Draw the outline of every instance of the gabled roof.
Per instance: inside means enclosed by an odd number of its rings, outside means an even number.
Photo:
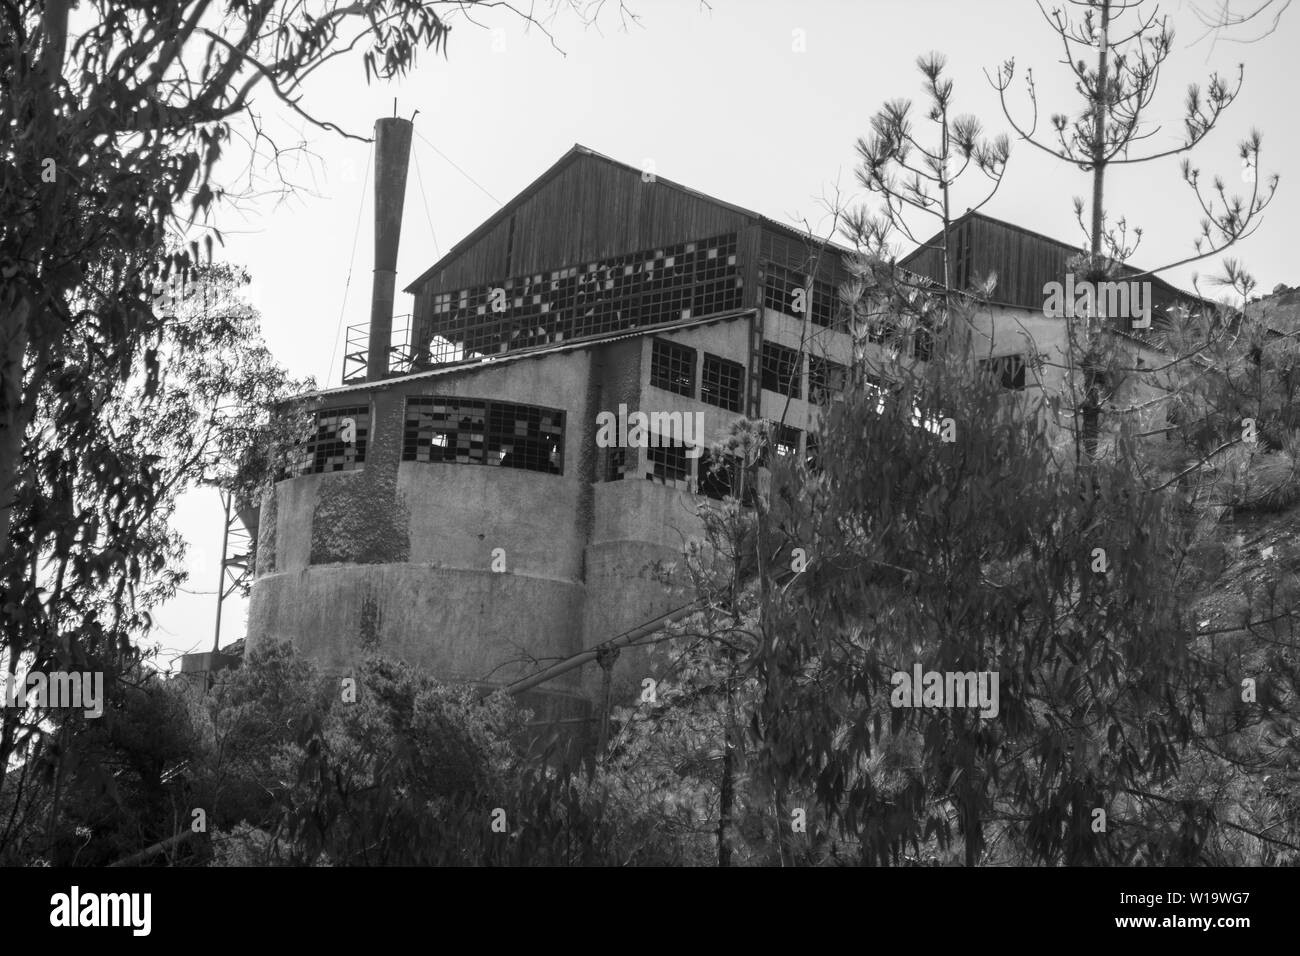
[[[1078,254],[1083,251],[1080,246],[1075,245],[978,211],[969,210],[952,221],[953,228],[970,221],[982,221],[1000,230],[1032,239],[1057,248],[1068,255]],[[1122,276],[1144,276],[1172,297],[1208,305],[1218,305],[1213,301],[1184,290],[1155,275],[1124,263],[1119,263],[1118,268]],[[943,230],[941,228],[922,244],[898,260],[900,266],[906,266],[923,255],[930,249],[940,244]]]
[[[573,164],[582,161],[603,163],[638,176],[642,174],[641,169],[576,143],[555,163],[455,245],[403,289],[410,293],[515,212],[521,204],[536,194]],[[809,237],[802,231],[753,211],[657,175],[656,183],[728,210],[796,240],[808,241]],[[1077,246],[978,211],[968,211],[952,221],[954,227],[968,221],[982,221],[1000,230],[1045,243],[1071,256],[1081,250]],[[1171,297],[1211,305],[1218,303],[1181,289],[1154,275],[1149,275],[1150,282]],[[911,272],[913,263],[941,240],[942,229],[915,249],[898,259],[899,266]],[[853,252],[847,246],[827,240],[828,249],[844,254]],[[1120,264],[1122,275],[1147,275],[1132,265]]]
[[[575,144],[555,163],[470,233],[452,247],[438,260],[404,288],[406,293],[413,293],[418,286],[453,260],[516,211],[519,206],[537,193],[569,167],[578,162],[600,162],[639,176],[644,172],[639,168],[604,155],[580,144]],[[759,223],[769,228],[801,241],[807,241],[809,237],[794,227],[778,222],[751,210],[714,197],[656,174],[655,182],[658,186],[671,188]],[[844,253],[851,251],[845,247],[827,242],[828,248]]]
[[[990,304],[1019,308],[1039,309],[1044,281],[1061,281],[1061,269],[1069,259],[1084,251],[1080,247],[976,211],[968,211],[951,222],[954,230],[968,223],[978,223],[982,228],[969,238],[975,255],[969,262],[968,280],[975,282],[989,272],[997,273],[998,282],[989,298]],[[1125,263],[1118,263],[1118,277],[1149,282],[1157,306],[1161,308],[1176,302],[1199,306],[1219,307],[1219,303],[1184,290],[1155,275]],[[937,249],[941,243],[941,230],[899,260],[899,264],[937,279]],[[1157,351],[1163,351],[1157,329],[1132,330],[1112,326],[1107,329],[1112,333]]]

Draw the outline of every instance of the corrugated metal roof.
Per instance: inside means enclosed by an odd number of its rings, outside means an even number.
[[[1009,233],[1015,233],[1055,247],[1065,253],[1076,254],[1081,251],[1078,246],[972,209],[953,219],[951,225],[954,229],[965,222],[978,220]],[[1208,305],[1218,305],[1211,300],[1184,290],[1153,274],[1146,272],[1126,263],[1118,263],[1120,275],[1127,277],[1148,277],[1152,283],[1173,297]],[[899,266],[905,266],[915,261],[940,243],[943,232],[941,228],[925,242],[898,260]],[[993,299],[992,304],[1024,307],[1023,303],[1008,303]]]
[[[576,144],[547,170],[510,200],[405,287],[404,292],[411,293],[431,276],[453,260],[513,212],[527,199],[536,193],[548,182],[573,163],[581,159],[600,161],[639,175],[642,169],[604,155],[580,144]],[[802,241],[809,241],[810,237],[791,226],[773,220],[754,211],[714,197],[692,188],[657,175],[655,182],[726,209]],[[827,247],[844,254],[853,251],[846,247],[827,241]],[[819,243],[823,241],[820,237],[812,237],[812,241]],[[567,263],[554,263],[556,268]]]
[[[758,309],[749,307],[718,314],[671,323],[646,326],[596,337],[508,352],[489,357],[444,364],[431,369],[376,381],[358,383],[307,393],[299,397],[307,399],[380,389],[395,385],[520,361],[573,351],[646,335],[673,331],[754,316]]]

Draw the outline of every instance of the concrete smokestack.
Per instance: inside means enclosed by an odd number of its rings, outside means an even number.
[[[377,119],[375,126],[375,189],[374,220],[375,256],[366,381],[382,380],[387,375],[394,306],[397,258],[413,128],[411,121],[394,117]]]

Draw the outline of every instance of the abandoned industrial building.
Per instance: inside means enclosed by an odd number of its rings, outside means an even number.
[[[384,119],[376,127],[376,291],[368,330],[351,338],[343,384],[311,395],[316,425],[293,473],[277,483],[261,504],[247,640],[289,639],[330,669],[346,669],[367,646],[424,666],[441,679],[503,686],[653,620],[683,603],[652,574],[653,562],[679,557],[684,540],[700,534],[697,504],[731,489],[709,470],[710,459],[670,440],[606,448],[596,441],[597,415],[627,408],[699,415],[708,444],[740,416],[781,422],[780,451],[805,454],[814,438],[819,403],[842,386],[856,348],[835,293],[847,275],[838,246],[817,255],[818,244],[797,230],[577,146],[406,287],[414,306],[404,321],[394,319],[395,266],[411,130],[407,120]],[[1065,349],[1064,320],[1043,315],[1044,284],[1061,279],[1076,248],[974,212],[956,221],[955,287],[993,271],[1000,277],[988,310],[990,351],[1009,390],[1053,386],[1052,374],[1031,360]],[[583,719],[599,687],[599,668],[568,669],[526,699],[545,719]],[[920,276],[942,279],[937,254],[923,248],[901,262]],[[1159,280],[1151,280],[1157,315],[1184,294]],[[810,288],[810,339],[800,337],[806,318],[792,307],[795,291]],[[625,654],[613,670],[615,681],[640,681],[635,657]],[[1152,343],[1138,331],[1123,334],[1140,360],[1155,354]],[[920,333],[905,345],[924,361],[928,339]],[[866,348],[890,347],[882,337]]]

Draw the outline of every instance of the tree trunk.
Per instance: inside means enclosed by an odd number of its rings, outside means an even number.
[[[727,701],[725,719],[723,745],[722,776],[720,787],[720,808],[717,834],[718,846],[718,867],[729,867],[731,863],[731,849],[728,838],[734,801],[734,751],[736,744],[734,702],[732,682],[735,676],[734,655],[729,649],[726,654],[728,662]]]
[[[4,329],[4,341],[0,343],[0,567],[4,566],[10,550],[9,535],[12,519],[14,500],[17,494],[24,434],[31,415],[24,405],[24,362],[29,338],[28,321],[30,310],[27,298],[23,297],[7,309],[7,316],[0,312],[0,329]]]
[[[4,794],[8,768],[14,749],[18,730],[21,710],[5,706],[0,709],[0,794]],[[0,675],[3,685],[0,689],[0,694],[7,694],[10,681],[15,679],[18,660],[17,652],[9,648],[5,669]],[[15,808],[22,795],[21,792],[12,796]],[[0,843],[1,850],[4,843]]]
[[[0,321],[0,329],[5,330],[5,339],[0,345],[0,581],[18,581],[25,572],[22,568],[9,568],[11,558],[10,532],[15,501],[19,492],[22,463],[23,437],[31,418],[31,410],[24,406],[24,358],[27,352],[29,303],[21,297],[8,311],[7,317]],[[4,792],[8,768],[15,744],[21,711],[4,706],[0,715],[0,793]],[[0,649],[7,655],[4,680],[15,674],[23,643],[20,630],[4,611],[0,611]]]
[[[1101,9],[1100,46],[1098,61],[1097,87],[1093,107],[1094,128],[1091,149],[1093,164],[1093,184],[1090,251],[1094,264],[1100,253],[1103,224],[1103,200],[1105,165],[1104,156],[1106,148],[1105,127],[1107,111],[1108,57],[1108,37],[1111,14],[1110,0],[1103,0]]]
[[[25,393],[26,358],[31,336],[31,321],[36,310],[27,290],[15,282],[12,300],[0,302],[0,394],[0,582],[11,577],[7,570],[13,558],[10,540],[14,508],[21,484],[24,439],[35,412],[36,387]],[[62,70],[66,53],[69,0],[45,0],[42,18],[42,46],[38,69],[45,74],[51,99],[62,83]],[[15,723],[11,721],[9,708],[5,708],[0,736],[0,793],[4,785],[15,736]],[[10,673],[15,668],[23,641],[0,611],[0,648],[8,653]],[[48,235],[40,226],[62,205],[56,201],[38,220],[36,241],[26,241],[25,246],[43,252],[42,234]],[[33,129],[44,127],[48,141],[52,144],[56,141],[57,119],[42,124],[43,116],[34,116]],[[33,374],[33,380],[38,383],[40,374]],[[14,568],[13,575],[24,573]]]
[[[1093,168],[1090,248],[1090,255],[1086,279],[1091,282],[1101,281],[1105,275],[1100,263],[1104,222],[1104,190],[1106,138],[1105,130],[1108,102],[1107,88],[1109,72],[1109,28],[1111,16],[1111,0],[1103,0],[1101,7],[1100,37],[1097,75],[1093,106],[1094,127],[1090,149]],[[1086,317],[1084,334],[1085,352],[1081,364],[1084,374],[1084,388],[1082,438],[1083,451],[1090,459],[1096,456],[1099,444],[1101,399],[1097,373],[1097,359],[1094,346],[1094,336],[1100,332],[1098,316],[1091,314]],[[1076,461],[1079,457],[1079,433],[1076,429]],[[1098,312],[1095,303],[1092,312]]]

